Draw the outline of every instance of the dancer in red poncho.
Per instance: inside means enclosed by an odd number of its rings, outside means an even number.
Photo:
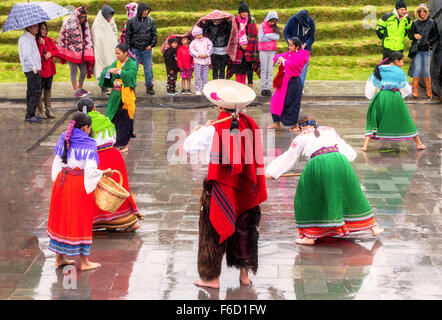
[[[203,126],[198,127],[184,142],[184,149],[190,153],[210,150],[210,160],[207,178],[204,182],[204,189],[201,199],[201,207],[199,227],[198,270],[201,279],[196,281],[194,285],[219,288],[219,280],[222,258],[226,251],[227,266],[233,266],[240,269],[240,280],[242,284],[249,284],[248,269],[256,273],[258,266],[258,248],[257,244],[259,236],[257,228],[259,224],[261,214],[259,205],[267,199],[264,172],[264,166],[261,137],[259,128],[251,117],[239,112],[239,119],[232,120],[232,115],[236,113],[236,108],[243,108],[253,101],[256,95],[253,90],[242,84],[227,80],[215,80],[208,83],[204,88],[203,92],[210,101],[219,106],[219,120],[231,117],[227,121],[214,123],[211,119]]]

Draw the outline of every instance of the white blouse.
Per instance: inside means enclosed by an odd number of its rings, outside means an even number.
[[[99,133],[97,137],[94,138],[97,144],[97,146],[99,146],[110,143],[113,145],[116,143],[116,137],[113,133],[111,137],[106,130],[105,132],[104,130],[104,138],[102,132]]]
[[[207,163],[208,163],[210,159],[210,155],[213,138],[215,131],[215,126],[204,126],[190,134],[185,140],[183,146],[184,150],[188,153],[192,154],[194,153],[205,152]]]
[[[52,181],[55,181],[59,173],[63,167],[68,167],[72,169],[79,168],[84,170],[84,186],[87,194],[88,194],[95,190],[97,184],[103,175],[103,171],[98,169],[96,161],[92,159],[80,160],[81,161],[76,160],[73,156],[67,160],[68,164],[64,164],[60,156],[56,155],[54,158],[52,166]]]
[[[367,80],[365,88],[365,95],[367,98],[371,100],[377,92],[379,88],[374,85],[372,80],[372,76]],[[399,90],[401,93],[403,99],[404,99],[412,93],[412,89],[410,85],[407,83],[404,87],[399,89]]]
[[[340,153],[346,156],[349,161],[353,161],[357,155],[356,151],[342,139],[339,135],[332,127],[321,126],[317,128],[321,135],[317,138],[314,133],[314,128],[309,128],[304,131],[293,140],[288,150],[284,153],[272,161],[266,169],[264,174],[277,178],[294,167],[298,161],[301,155],[310,158],[314,152],[323,147],[337,146]]]

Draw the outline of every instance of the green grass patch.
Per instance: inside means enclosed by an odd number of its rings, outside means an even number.
[[[342,7],[371,5],[378,6],[385,6],[386,0],[372,0],[368,1],[364,0],[252,0],[246,1],[252,13],[256,10],[263,9],[269,9],[303,7],[319,6]],[[239,0],[210,0],[188,1],[164,0],[158,0],[149,3],[154,11],[168,11],[172,8],[176,11],[201,11],[201,8],[206,8],[224,10],[237,10],[239,4]],[[105,4],[110,5],[116,12],[125,12],[125,5],[130,1],[112,0],[52,0],[63,6],[73,6],[75,7],[84,6],[92,13],[98,12]],[[13,5],[18,1],[10,0],[3,0],[0,4],[0,15],[8,14]],[[407,0],[407,4],[410,8],[418,5],[422,0]],[[394,7],[395,1],[391,1],[391,7]]]

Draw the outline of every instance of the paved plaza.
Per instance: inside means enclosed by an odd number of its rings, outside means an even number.
[[[183,139],[195,125],[217,117],[217,111],[214,107],[193,109],[138,107],[135,114],[135,138],[130,143],[129,152],[125,157],[131,190],[144,220],[136,233],[95,232],[90,259],[102,263],[101,269],[85,272],[73,269],[55,268],[55,254],[48,250],[49,240],[46,229],[52,186],[51,171],[53,148],[61,132],[67,129],[68,119],[51,132],[55,124],[74,106],[74,102],[57,102],[55,108],[56,119],[37,124],[24,123],[24,105],[4,103],[0,104],[1,116],[0,142],[2,146],[0,208],[0,299],[191,299],[252,299],[271,300],[336,299],[442,299],[441,124],[441,105],[436,103],[407,103],[427,150],[417,151],[413,142],[371,142],[368,153],[361,152],[368,100],[356,99],[305,99],[300,113],[313,116],[320,124],[334,127],[359,154],[352,164],[363,190],[375,211],[377,222],[385,231],[379,238],[373,238],[370,231],[352,233],[348,238],[319,240],[314,247],[293,244],[298,235],[294,220],[293,203],[298,177],[290,177],[267,182],[268,199],[262,206],[259,246],[259,269],[250,286],[240,286],[239,270],[227,268],[224,260],[219,290],[198,288],[192,284],[198,277],[197,269],[198,225],[202,181],[207,172],[207,165],[192,162],[182,149]],[[263,131],[264,150],[267,160],[287,149],[293,136],[289,131]],[[266,128],[271,122],[269,102],[247,108],[247,113],[253,117],[261,128]],[[304,159],[294,170],[301,172],[305,164]]]

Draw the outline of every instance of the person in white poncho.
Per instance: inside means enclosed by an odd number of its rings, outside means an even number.
[[[97,82],[103,70],[113,63],[115,59],[115,48],[118,44],[118,30],[115,22],[113,18],[114,11],[110,6],[106,5],[98,12],[91,29],[94,46],[94,54],[95,58],[94,73]],[[108,93],[108,88],[102,88],[102,93]]]

